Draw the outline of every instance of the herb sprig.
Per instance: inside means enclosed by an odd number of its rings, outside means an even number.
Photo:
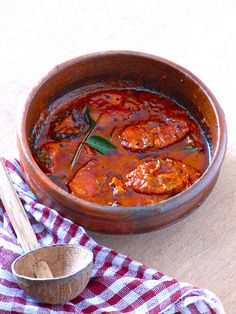
[[[71,164],[71,168],[73,168],[77,162],[80,152],[81,149],[84,143],[86,143],[97,151],[102,154],[107,155],[115,150],[117,148],[111,142],[104,138],[100,136],[96,135],[90,136],[92,132],[98,124],[100,119],[101,119],[102,114],[100,114],[96,121],[91,117],[90,111],[88,106],[87,105],[85,112],[85,116],[86,118],[89,123],[89,128],[87,132],[85,134],[76,151],[72,161]]]
[[[99,152],[104,155],[107,155],[114,151],[116,148],[111,142],[104,138],[100,136],[96,135],[95,135],[86,139],[86,143],[91,147],[98,151]]]
[[[202,149],[200,147],[196,147],[194,144],[190,143],[183,148],[185,151],[193,152],[197,151],[201,151]]]

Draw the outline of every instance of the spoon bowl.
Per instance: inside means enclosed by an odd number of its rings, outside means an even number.
[[[12,265],[12,271],[21,289],[41,302],[51,304],[60,304],[72,299],[79,295],[87,285],[90,278],[93,264],[93,256],[92,252],[82,247],[69,245],[57,245],[53,246],[40,248],[32,252],[26,253],[15,260]],[[35,271],[35,264],[41,260],[45,261],[48,265],[53,275],[53,278],[36,278]]]
[[[38,241],[24,208],[14,188],[14,186],[9,175],[3,159],[0,157],[0,194],[2,202],[9,217],[19,242],[24,250],[25,254],[17,258],[12,265],[12,271],[20,287],[28,294],[41,302],[51,304],[62,304],[76,297],[79,293],[83,291],[87,284],[91,275],[93,263],[93,253],[90,251],[80,246],[74,246],[66,244],[40,248]]]

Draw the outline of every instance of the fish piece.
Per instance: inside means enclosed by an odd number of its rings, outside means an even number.
[[[180,118],[170,118],[164,122],[156,121],[142,122],[138,124],[129,125],[124,129],[120,135],[121,140],[121,145],[125,148],[135,152],[143,152],[148,150],[152,148],[160,149],[166,147],[179,141],[183,139],[187,135],[189,131],[189,127],[187,121]]]
[[[72,194],[86,199],[89,200],[98,195],[106,192],[106,188],[108,187],[106,174],[104,174],[104,170],[101,164],[98,160],[90,160],[89,162],[77,171],[74,177],[70,183],[69,182],[69,187]]]
[[[74,141],[62,141],[60,142],[55,142],[47,143],[38,148],[34,154],[41,168],[48,173],[54,173],[55,171],[58,173],[63,173],[62,169],[64,164],[70,165],[71,159],[72,159],[78,145],[78,143]]]
[[[174,195],[186,189],[192,184],[199,178],[201,174],[197,170],[192,167],[187,165],[183,162],[174,160],[169,158],[165,159],[158,158],[155,160],[147,160],[143,161],[132,171],[126,175],[127,183],[126,181],[126,186],[132,188],[136,192],[150,195],[153,194],[159,195],[160,194],[165,194]]]
[[[57,118],[57,119],[51,123],[49,133],[51,138],[55,140],[57,140],[72,139],[77,137],[87,131],[89,124],[88,122],[81,113],[76,109],[72,109],[64,112],[60,115],[58,113]]]
[[[152,133],[147,131],[147,122],[146,124],[142,123],[141,125],[141,123],[136,125],[131,125],[125,128],[123,132],[122,132],[120,136],[122,140],[121,145],[125,148],[135,152],[136,151],[145,151],[154,146],[154,137]]]

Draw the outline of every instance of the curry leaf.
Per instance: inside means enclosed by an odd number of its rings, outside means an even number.
[[[191,144],[189,144],[186,146],[184,148],[185,151],[194,151],[192,152],[196,151],[200,151],[202,149],[198,147],[197,147],[190,143]]]
[[[90,114],[90,111],[88,106],[87,105],[85,112],[85,116],[87,119],[89,123],[89,128],[85,134],[76,151],[71,163],[71,169],[73,169],[78,160],[81,149],[84,143],[87,143],[88,145],[96,150],[102,154],[106,155],[112,152],[112,151],[117,148],[110,142],[104,138],[103,138],[99,136],[90,136],[90,135],[96,127],[98,124],[102,116],[102,114],[100,114],[96,121],[94,121]]]
[[[92,118],[90,114],[90,111],[88,105],[86,108],[85,114],[87,118],[91,129],[95,129],[94,128],[96,124],[96,123]]]
[[[71,163],[71,168],[73,168],[77,162],[82,146],[86,140],[89,136],[96,126],[96,125],[101,117],[101,114],[98,118],[96,122],[91,118],[89,107],[87,106],[85,111],[85,115],[88,121],[90,126],[88,130],[84,136],[77,149]]]
[[[92,136],[90,136],[90,137],[86,139],[86,143],[91,147],[98,151],[99,152],[104,155],[107,155],[113,152],[116,148],[111,142],[104,138],[100,136],[96,135]]]

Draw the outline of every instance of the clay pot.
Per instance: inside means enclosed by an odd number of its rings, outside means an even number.
[[[21,120],[21,124],[18,134],[18,144],[21,162],[26,180],[37,196],[40,202],[55,209],[69,219],[92,230],[107,233],[135,233],[151,231],[173,222],[189,213],[203,202],[212,190],[217,180],[226,149],[227,135],[224,114],[213,94],[199,79],[187,70],[169,61],[155,56],[137,52],[120,51],[96,53],[79,57],[57,66],[33,89],[25,105]],[[102,87],[139,87],[158,92],[175,100],[189,111],[201,124],[207,135],[212,147],[212,158],[209,166],[201,178],[189,188],[179,194],[159,203],[145,206],[121,207],[104,206],[89,202],[69,194],[51,181],[40,169],[32,156],[30,138],[33,127],[38,119],[41,112],[51,103],[60,97],[78,88],[89,88],[95,84]]]

